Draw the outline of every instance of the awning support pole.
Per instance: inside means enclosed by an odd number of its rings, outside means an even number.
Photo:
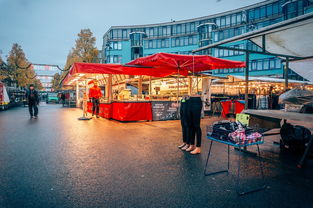
[[[289,63],[289,59],[287,56],[285,65],[284,70],[284,77],[285,79],[284,90],[285,92],[288,88],[288,75]]]
[[[76,107],[79,107],[79,83],[77,79],[76,84]]]
[[[190,75],[188,78],[188,96],[189,94],[191,97],[192,94],[193,89],[192,91],[193,86],[193,82],[192,84],[193,79]]]
[[[108,102],[111,103],[112,101],[112,74],[110,74],[108,75],[107,84],[107,92]]]
[[[141,98],[142,94],[142,76],[140,75],[138,79],[138,94],[137,98],[141,97],[139,98]]]
[[[152,80],[150,75],[149,77],[149,93],[150,101],[152,99],[151,94],[152,96]]]
[[[246,64],[245,73],[245,109],[248,109],[248,97],[249,81],[249,54],[250,56],[249,52],[246,52],[245,56],[246,60],[245,59]]]

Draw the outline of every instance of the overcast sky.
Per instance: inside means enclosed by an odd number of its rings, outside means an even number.
[[[29,61],[33,63],[50,64],[57,64],[63,67],[65,63],[68,52],[74,46],[77,33],[84,28],[90,28],[97,39],[97,47],[101,50],[102,38],[103,34],[113,25],[126,25],[143,24],[167,22],[172,19],[176,20],[181,20],[209,15],[218,13],[260,2],[261,0],[54,0],[0,0],[0,49],[2,58],[6,59],[6,57],[11,48],[13,43],[17,43],[21,45],[24,50]]]

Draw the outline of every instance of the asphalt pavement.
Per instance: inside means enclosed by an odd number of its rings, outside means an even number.
[[[123,123],[101,118],[88,121],[80,121],[76,119],[82,115],[81,109],[65,108],[59,105],[41,105],[39,109],[39,119],[29,119],[27,108],[19,107],[4,111],[0,111],[0,207],[7,208],[99,208],[113,208],[117,207],[144,208],[164,207],[168,208],[225,207],[239,208],[252,207],[268,207],[313,208],[313,161],[309,161],[305,169],[296,169],[296,163],[299,158],[284,152],[272,143],[277,137],[267,137],[264,145],[260,145],[262,158],[265,168],[265,174],[266,190],[243,196],[237,196],[235,189],[235,182],[238,158],[242,163],[242,188],[254,187],[260,184],[258,162],[256,157],[236,151],[231,147],[231,153],[230,173],[204,177],[203,171],[208,151],[209,142],[203,137],[203,146],[201,155],[193,155],[180,151],[177,147],[181,141],[180,121],[145,122]],[[212,151],[212,159],[209,166],[212,171],[227,167],[227,147],[222,144],[214,143]],[[205,133],[205,126],[213,122],[219,118],[207,118],[201,121]],[[256,151],[254,146],[248,150]]]

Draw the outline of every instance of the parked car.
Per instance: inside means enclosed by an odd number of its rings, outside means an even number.
[[[48,104],[49,103],[58,103],[59,101],[58,93],[47,93],[46,103]]]

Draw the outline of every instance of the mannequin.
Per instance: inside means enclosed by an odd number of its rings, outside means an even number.
[[[177,147],[180,148],[178,149],[185,150],[189,148],[188,139],[189,139],[188,134],[188,127],[187,114],[187,110],[189,97],[188,95],[184,95],[181,100],[180,107],[180,116],[182,131],[182,137],[183,143]]]
[[[200,154],[201,152],[201,141],[202,133],[200,124],[201,118],[201,114],[203,105],[200,94],[194,94],[189,97],[187,111],[188,134],[188,139],[189,137],[188,143],[190,146],[185,150],[187,151],[194,155],[196,154]],[[195,143],[195,138],[196,140],[196,146]]]

